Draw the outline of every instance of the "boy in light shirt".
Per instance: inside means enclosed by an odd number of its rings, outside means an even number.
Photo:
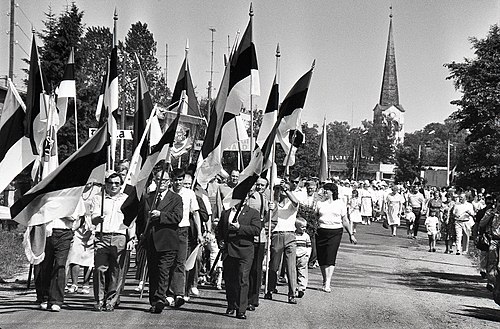
[[[295,225],[296,229],[295,233],[296,249],[296,258],[297,280],[297,297],[302,298],[307,287],[308,281],[308,263],[311,252],[311,241],[310,237],[308,233],[306,233],[307,222],[304,218],[300,217],[296,219]]]

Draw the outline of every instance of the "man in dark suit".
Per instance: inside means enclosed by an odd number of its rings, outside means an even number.
[[[157,174],[157,184],[159,187],[158,197],[159,201],[156,206],[153,192],[145,201],[145,213],[150,215],[149,224],[145,232],[145,241],[147,252],[147,257],[149,277],[149,301],[151,305],[151,313],[161,313],[166,303],[166,296],[169,280],[169,274],[175,263],[177,252],[179,248],[179,241],[177,232],[179,223],[183,215],[183,207],[182,198],[177,194],[168,189],[168,178],[166,173],[161,178],[161,172]]]
[[[223,251],[223,275],[226,287],[226,297],[228,304],[226,314],[231,315],[235,313],[238,319],[246,319],[246,311],[248,304],[249,275],[254,255],[254,237],[260,234],[261,225],[259,212],[249,207],[245,203],[239,211],[234,207],[222,212],[217,231],[217,238]]]

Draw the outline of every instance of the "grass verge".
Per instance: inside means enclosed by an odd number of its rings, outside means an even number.
[[[0,282],[1,282],[21,272],[26,266],[27,262],[22,244],[23,238],[22,231],[20,228],[10,231],[0,230]]]

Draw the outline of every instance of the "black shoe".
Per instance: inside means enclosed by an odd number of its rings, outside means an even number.
[[[288,303],[291,304],[297,304],[297,302],[295,298],[296,297],[290,296],[288,298]]]
[[[491,292],[493,292],[494,288],[495,287],[491,284],[489,282],[486,286],[487,290]]]
[[[255,306],[253,304],[249,304],[246,309],[249,311],[255,311]]]
[[[486,278],[486,272],[484,271],[480,271],[480,274],[483,279]]]
[[[304,291],[300,290],[301,291],[298,291],[297,297],[300,298],[302,298],[304,295]]]
[[[174,308],[180,308],[183,304],[184,306],[185,301],[183,297],[176,297],[175,301]]]
[[[159,302],[158,300],[154,306],[153,314],[154,313],[158,314],[162,313],[163,309],[164,309],[165,305],[163,301],[159,300]]]
[[[273,299],[272,294],[271,292],[267,292],[264,296],[264,299],[271,300]]]
[[[225,314],[228,315],[234,315],[235,313],[235,309],[231,308],[227,308]]]
[[[245,313],[242,313],[238,312],[236,316],[236,318],[241,319],[247,319],[247,317]]]

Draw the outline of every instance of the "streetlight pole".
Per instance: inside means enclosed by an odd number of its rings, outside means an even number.
[[[450,145],[450,140],[448,137],[447,144],[447,172],[446,183],[448,187],[450,184],[450,149],[451,143]]]

